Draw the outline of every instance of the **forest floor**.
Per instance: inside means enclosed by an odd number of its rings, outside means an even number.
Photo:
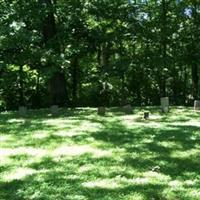
[[[89,108],[72,110],[62,110],[59,116],[53,117],[45,110],[32,111],[24,118],[20,117],[14,112],[0,114],[0,199],[5,200],[200,200],[200,112],[195,112],[190,108],[177,107],[172,108],[168,114],[160,114],[158,108],[155,107],[151,108],[144,108],[150,110],[150,120],[142,120],[144,110],[137,108],[132,115],[125,115],[116,109],[110,109],[105,117],[97,116],[96,109]]]

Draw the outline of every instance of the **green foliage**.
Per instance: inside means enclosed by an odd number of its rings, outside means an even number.
[[[200,26],[199,1],[171,1],[167,0],[155,1],[104,0],[100,1],[94,0],[72,0],[68,1],[58,0],[4,1],[0,2],[0,73],[1,93],[0,100],[5,109],[12,109],[17,108],[19,92],[15,83],[20,76],[19,72],[10,70],[10,66],[28,66],[28,71],[24,72],[23,78],[20,82],[25,82],[25,88],[21,87],[24,93],[23,97],[27,104],[32,104],[30,96],[35,96],[42,101],[36,103],[40,107],[48,106],[50,102],[49,96],[60,91],[53,91],[49,83],[57,80],[51,79],[58,71],[64,75],[66,81],[54,83],[58,85],[63,84],[62,88],[66,88],[66,102],[70,105],[82,106],[97,105],[97,99],[101,93],[102,84],[110,84],[108,105],[123,104],[123,98],[135,105],[158,105],[160,96],[169,96],[173,104],[191,104],[192,100],[198,99],[200,94],[199,90],[200,86],[199,79]],[[39,75],[40,82],[35,81],[35,73]],[[8,98],[12,94],[17,98]],[[31,87],[32,94],[27,94]],[[40,93],[36,89],[40,87]],[[7,88],[7,84],[12,87]]]

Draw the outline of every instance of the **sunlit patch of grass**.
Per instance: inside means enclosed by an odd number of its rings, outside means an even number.
[[[36,140],[48,138],[50,136],[49,131],[45,130],[47,131],[43,130],[41,131],[36,131],[31,134],[31,137],[34,139],[38,139]]]
[[[182,148],[182,150],[176,150],[171,153],[171,157],[174,158],[184,159],[191,158],[189,159],[194,158],[195,160],[195,158],[200,160],[200,149],[194,148],[193,149],[185,150],[185,152]]]
[[[6,181],[19,180],[21,180],[27,176],[32,175],[37,173],[37,171],[33,169],[29,168],[18,168],[13,171],[5,175],[4,175],[3,179]]]
[[[113,189],[122,188],[123,186],[114,179],[101,179],[99,180],[91,181],[82,183],[83,187],[90,188],[94,188],[109,189]]]
[[[199,173],[200,149],[200,124],[199,126],[200,117],[199,113],[195,112],[190,108],[178,107],[172,107],[169,114],[165,114],[161,113],[158,107],[149,107],[147,108],[135,108],[133,115],[125,115],[117,108],[109,109],[105,117],[98,116],[95,109],[90,108],[69,110],[65,109],[61,109],[60,114],[56,117],[50,115],[48,110],[29,111],[28,115],[24,118],[13,112],[0,114],[0,199],[5,200],[10,199],[17,200],[30,199],[37,200],[41,199],[48,200],[60,199],[85,200],[91,200],[95,199],[106,200],[112,200],[116,199],[123,200],[199,200],[200,192],[200,177]],[[143,116],[144,109],[150,111],[150,120],[144,120]]]
[[[65,146],[62,146],[56,149],[55,150],[52,155],[55,156],[62,156],[60,155],[69,156],[77,156],[89,153],[90,154],[91,154],[96,157],[99,157],[112,156],[112,152],[107,151],[98,149],[90,146],[88,145],[78,145],[70,146],[72,145],[68,146],[64,145]]]
[[[18,148],[12,148],[0,149],[0,153],[2,157],[6,157],[20,155],[24,155],[24,154],[37,157],[41,157],[45,155],[46,155],[46,150],[42,149],[37,149],[29,147],[20,147]]]
[[[199,200],[200,192],[200,190],[198,189],[193,188],[189,187],[186,187],[186,188],[181,185],[183,184],[181,184],[174,186],[174,185],[171,187],[165,188],[163,191],[163,196],[167,199],[178,199],[191,200],[189,199],[195,200]]]

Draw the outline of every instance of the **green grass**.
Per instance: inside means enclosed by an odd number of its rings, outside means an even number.
[[[133,115],[124,115],[116,109],[110,109],[107,115],[104,117],[97,116],[95,109],[90,109],[62,110],[59,116],[53,118],[48,112],[48,110],[32,111],[24,118],[19,117],[17,113],[4,113],[0,114],[0,200],[7,200],[119,200],[200,200],[200,113],[188,108],[172,108],[169,114],[164,114],[158,113],[159,109],[154,107],[144,108],[150,110],[150,119],[146,121],[142,119],[143,109],[135,109]]]

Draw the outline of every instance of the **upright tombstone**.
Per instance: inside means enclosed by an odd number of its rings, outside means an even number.
[[[194,110],[200,110],[200,100],[195,100],[194,103]]]
[[[21,116],[25,116],[27,113],[27,108],[24,106],[20,106],[18,110],[19,115]]]
[[[169,111],[169,97],[162,97],[161,100],[161,109],[163,113],[168,113]]]
[[[98,112],[97,110],[98,115],[104,116],[106,112],[106,108],[102,106],[100,107],[98,107]]]
[[[57,115],[59,113],[59,109],[58,105],[52,105],[50,109],[51,111],[52,116],[53,115]]]
[[[123,106],[123,110],[125,114],[132,114],[133,112],[132,110],[132,106],[130,104],[126,104],[128,105]]]

